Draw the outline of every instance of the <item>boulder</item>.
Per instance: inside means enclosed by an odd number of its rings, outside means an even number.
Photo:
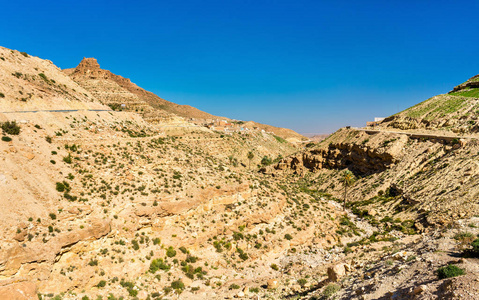
[[[327,271],[329,280],[335,282],[340,281],[338,280],[346,275],[346,273],[345,264],[341,263],[331,267],[329,267]]]
[[[427,286],[425,285],[420,285],[416,287],[413,290],[413,295],[417,295],[422,293],[427,290]]]
[[[274,289],[278,288],[279,284],[279,279],[275,278],[268,280],[267,283],[267,288],[270,289]]]

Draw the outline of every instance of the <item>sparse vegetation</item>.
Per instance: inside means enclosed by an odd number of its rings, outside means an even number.
[[[5,134],[16,135],[20,134],[20,129],[21,129],[19,125],[17,125],[16,121],[5,121],[7,122],[0,123],[0,125],[2,129]]]
[[[459,276],[465,274],[464,270],[454,265],[449,264],[448,266],[442,267],[437,270],[437,272],[439,279],[449,278]]]
[[[324,289],[322,293],[323,299],[330,299],[342,288],[337,284],[333,283],[329,283]]]

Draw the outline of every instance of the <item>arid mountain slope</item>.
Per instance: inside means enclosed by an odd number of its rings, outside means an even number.
[[[46,109],[54,110],[77,109],[110,109],[102,105],[86,90],[81,87],[68,77],[63,74],[60,69],[50,61],[31,56],[25,53],[0,47],[0,95],[1,111],[43,110]]]
[[[479,133],[479,126],[478,122],[479,116],[479,76],[474,76],[463,84],[456,86],[450,93],[435,96],[412,107],[385,119],[379,126],[385,128],[386,127],[403,130],[420,130],[453,132],[459,134],[475,134]]]
[[[76,68],[62,71],[68,75],[81,86],[88,90],[104,103],[116,109],[124,109],[141,113],[149,122],[156,122],[176,116],[182,117],[189,121],[198,124],[203,124],[211,122],[215,120],[231,120],[227,118],[215,116],[188,105],[179,105],[163,99],[158,96],[139,87],[128,79],[114,74],[110,71],[101,69],[95,58],[84,58]],[[249,128],[258,128],[274,134],[286,139],[305,140],[305,137],[289,129],[276,127],[258,123],[252,121],[247,123]]]
[[[333,232],[342,225],[327,218],[342,214],[334,203],[295,191],[295,186],[265,181],[263,175],[255,172],[261,161],[275,161],[298,150],[295,146],[261,130],[224,134],[183,121],[179,122],[166,117],[160,122],[154,122],[135,112],[110,110],[108,106],[102,104],[103,91],[86,90],[50,62],[1,47],[0,64],[1,75],[0,124],[3,128],[0,144],[0,252],[0,299],[38,299],[37,293],[41,299],[93,299],[110,297],[139,298],[176,297],[181,294],[182,299],[217,299],[239,292],[229,287],[238,286],[252,294],[258,293],[261,285],[280,274],[281,266],[294,258],[287,254],[290,250],[299,253],[313,247],[322,253],[324,249],[340,242]],[[103,88],[119,95],[121,86],[112,84]],[[19,98],[17,91],[32,93],[26,101]],[[295,195],[295,203],[286,198],[286,193]]]
[[[109,104],[126,104],[128,108],[133,110],[145,108],[145,104],[139,107],[139,102],[144,102],[157,110],[187,118],[213,119],[217,117],[190,106],[176,104],[163,99],[154,94],[139,87],[128,79],[114,74],[107,70],[102,70],[95,58],[84,58],[76,68],[63,70],[69,75],[78,83],[87,89],[95,91],[101,100]],[[114,86],[118,85],[116,93],[107,87]]]
[[[351,190],[351,201],[375,200],[379,192],[394,190],[400,201],[390,203],[390,207],[380,204],[378,213],[381,217],[392,216],[417,220],[418,226],[451,223],[456,217],[473,216],[479,213],[479,206],[475,200],[479,195],[479,165],[477,161],[479,153],[479,135],[475,132],[479,125],[479,98],[471,97],[466,93],[475,87],[476,76],[453,90],[450,94],[436,96],[386,119],[376,127],[364,129],[342,128],[315,146],[281,161],[275,168],[279,170],[292,170],[300,174],[310,171],[317,172],[317,176],[322,177],[317,188],[340,198],[343,192],[340,171],[350,169],[359,178]],[[374,201],[368,201],[370,207],[377,205]]]
[[[0,124],[1,128],[0,157],[0,299],[82,300],[103,299],[391,299],[477,299],[479,295],[479,262],[472,254],[472,242],[479,233],[479,181],[479,143],[472,132],[462,136],[451,130],[432,131],[402,130],[380,126],[375,129],[341,129],[318,144],[308,143],[303,151],[266,130],[247,130],[225,133],[194,124],[173,113],[157,109],[112,79],[115,75],[97,69],[92,75],[81,75],[77,82],[49,62],[1,47],[0,56]],[[466,275],[445,279],[438,278],[438,269],[449,264],[462,269]],[[351,170],[357,180],[347,188],[347,204],[343,204],[345,170]],[[116,98],[133,106],[123,111],[111,110],[106,104],[113,104]],[[32,95],[25,99],[19,97],[26,91]],[[256,126],[248,122],[244,126]]]
[[[479,142],[475,139],[452,140],[436,138],[413,137],[389,132],[370,133],[351,129],[342,129],[317,146],[283,160],[275,168],[281,170],[293,170],[298,173],[315,172],[317,179],[316,188],[341,198],[344,191],[341,181],[341,170],[350,169],[359,178],[351,188],[349,200],[361,203],[361,209],[374,209],[379,218],[390,217],[416,220],[418,228],[435,224],[445,225],[460,217],[471,217],[479,213],[479,205],[475,200],[479,195],[479,166],[477,162],[479,151]],[[374,197],[389,190],[394,190],[395,200],[386,205]]]
[[[309,144],[305,150],[285,158],[273,166],[261,170],[272,177],[295,176],[304,178],[310,190],[344,203],[352,213],[376,227],[376,232],[364,241],[346,244],[345,252],[352,252],[350,259],[344,259],[343,263],[354,265],[363,257],[369,257],[369,262],[351,273],[342,283],[322,289],[327,282],[322,283],[308,292],[303,299],[326,299],[334,287],[337,299],[475,299],[479,297],[479,285],[476,281],[479,271],[479,259],[470,257],[471,242],[478,237],[479,193],[479,137],[478,133],[479,99],[476,93],[477,75],[447,94],[436,96],[386,119],[377,126],[365,129],[343,128],[316,145]],[[438,269],[449,264],[464,270],[465,275],[452,279],[438,279]],[[350,185],[344,185],[347,177]],[[350,170],[354,176],[347,175]]]

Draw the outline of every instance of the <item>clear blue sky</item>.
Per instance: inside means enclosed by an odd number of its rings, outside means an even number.
[[[213,114],[291,128],[299,132],[327,133],[345,125],[361,125],[377,116],[387,116],[437,94],[447,92],[454,86],[479,73],[479,1],[300,1],[263,0],[105,1],[37,1],[24,0],[20,1],[4,1],[1,6],[0,31],[0,45],[51,60],[62,69],[76,66],[83,57],[96,57],[103,68],[129,78],[138,85],[176,103],[191,105]]]

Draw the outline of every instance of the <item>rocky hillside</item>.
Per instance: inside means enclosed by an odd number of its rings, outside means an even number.
[[[475,76],[464,83],[455,87],[451,92],[433,97],[386,119],[381,123],[380,127],[404,130],[448,131],[458,134],[475,134],[479,133],[479,127],[478,123],[479,113],[479,77]]]
[[[395,255],[380,252],[378,257],[368,261],[371,265],[341,284],[338,288],[347,288],[337,295],[342,299],[349,299],[354,295],[363,299],[435,299],[437,294],[449,295],[445,299],[475,299],[479,287],[477,283],[472,284],[479,267],[477,259],[455,261],[455,256],[463,256],[477,234],[474,230],[479,214],[479,162],[479,138],[476,134],[479,100],[473,93],[477,76],[454,89],[450,94],[437,96],[386,119],[377,127],[364,129],[342,128],[318,144],[308,144],[305,150],[285,158],[273,166],[261,169],[264,173],[275,177],[287,175],[306,178],[309,183],[308,189],[316,191],[324,197],[331,197],[342,203],[345,198],[345,175],[350,171],[351,185],[346,190],[346,207],[356,216],[366,220],[377,228],[375,234],[368,239],[368,248],[378,242],[399,239],[400,243],[383,243],[384,247],[392,247],[398,250],[410,251],[399,265]],[[410,263],[425,259],[431,268],[437,268],[446,263],[460,264],[470,271],[463,279],[444,282],[436,281],[435,271],[422,272],[425,263]],[[407,239],[404,235],[426,234],[436,236],[428,241],[419,237],[407,247],[403,244]],[[345,260],[355,265],[363,250],[355,248],[352,260]],[[431,253],[431,248],[451,251],[449,255],[438,256]],[[323,287],[319,287],[307,297],[319,297]],[[429,281],[417,281],[417,274],[427,277]],[[384,265],[384,259],[392,259],[389,265]],[[390,274],[404,269],[400,276]],[[350,244],[363,247],[365,242]],[[371,279],[367,285],[363,279]],[[462,235],[469,237],[463,242]],[[415,258],[408,261],[407,255]],[[388,266],[395,266],[395,272]]]
[[[257,130],[224,134],[188,122],[180,117],[160,112],[157,122],[135,111],[115,111],[105,104],[116,95],[134,103],[141,101],[123,91],[120,85],[107,84],[96,90],[83,81],[85,88],[50,62],[17,51],[1,48],[0,59],[1,88],[0,117],[2,136],[0,143],[0,218],[0,299],[45,299],[150,298],[214,299],[241,293],[252,295],[261,294],[264,290],[261,286],[280,275],[282,268],[292,261],[302,261],[296,255],[313,248],[321,251],[340,242],[334,231],[343,225],[329,219],[342,214],[336,203],[300,192],[298,185],[265,180],[263,175],[256,172],[260,163],[269,164],[298,150],[295,146],[271,134]]]
[[[471,217],[479,213],[479,207],[475,200],[479,194],[478,185],[479,164],[476,162],[479,154],[479,142],[475,139],[446,139],[409,136],[401,133],[360,131],[351,129],[342,129],[318,145],[301,153],[285,158],[276,165],[273,169],[299,173],[312,172],[318,177],[316,187],[341,199],[343,191],[341,180],[341,170],[350,169],[358,179],[350,191],[351,199],[358,202],[362,210],[373,209],[380,215],[376,218],[391,217],[399,217],[404,220],[413,219],[418,223],[416,227],[429,226],[433,224],[445,225],[460,217]],[[389,204],[374,201],[380,194],[394,190],[394,196]]]
[[[129,81],[100,69],[94,60],[84,60],[78,69],[63,72],[51,63],[21,52],[0,48],[0,162],[0,299],[84,300],[101,299],[427,299],[477,299],[479,267],[473,242],[479,233],[478,208],[479,143],[474,136],[458,136],[452,130],[440,135],[382,127],[378,130],[341,129],[318,144],[310,143],[301,149],[265,129],[226,133],[199,126],[173,112],[155,108],[139,93],[128,91]],[[355,176],[347,190],[347,202],[343,203],[345,169]],[[441,278],[444,272],[464,276]],[[131,106],[114,110],[118,103]],[[244,126],[254,128],[255,124],[247,122]]]
[[[375,127],[362,129],[342,128],[316,145],[309,144],[307,149],[284,159],[264,172],[286,171],[301,174],[312,172],[318,177],[316,188],[340,198],[343,192],[341,181],[341,172],[346,169],[351,171],[357,179],[350,192],[352,201],[359,201],[354,206],[362,205],[362,209],[373,209],[381,217],[398,217],[416,220],[418,228],[440,224],[444,225],[449,224],[459,217],[471,217],[479,213],[479,207],[476,200],[479,195],[478,184],[479,165],[477,161],[479,153],[479,138],[474,129],[478,127],[479,98],[464,96],[469,91],[475,88],[476,76],[454,89],[450,94],[436,96],[388,118]],[[396,200],[390,203],[390,208],[382,202],[377,204],[378,195],[384,195],[388,191],[392,191]]]
[[[192,107],[185,105],[179,105],[165,100],[150,92],[146,91],[122,76],[116,75],[109,71],[101,69],[95,58],[84,58],[76,68],[64,70],[65,74],[68,74],[75,82],[94,93],[96,97],[109,106],[121,108],[121,104],[124,104],[127,110],[139,111],[146,115],[152,114],[153,111],[158,113],[158,121],[161,120],[161,116],[166,117],[174,115],[189,118],[212,119],[217,117]]]
[[[1,112],[45,110],[88,109],[110,109],[102,105],[86,90],[81,87],[68,77],[63,74],[60,69],[50,61],[31,56],[26,53],[0,47],[0,94]]]

